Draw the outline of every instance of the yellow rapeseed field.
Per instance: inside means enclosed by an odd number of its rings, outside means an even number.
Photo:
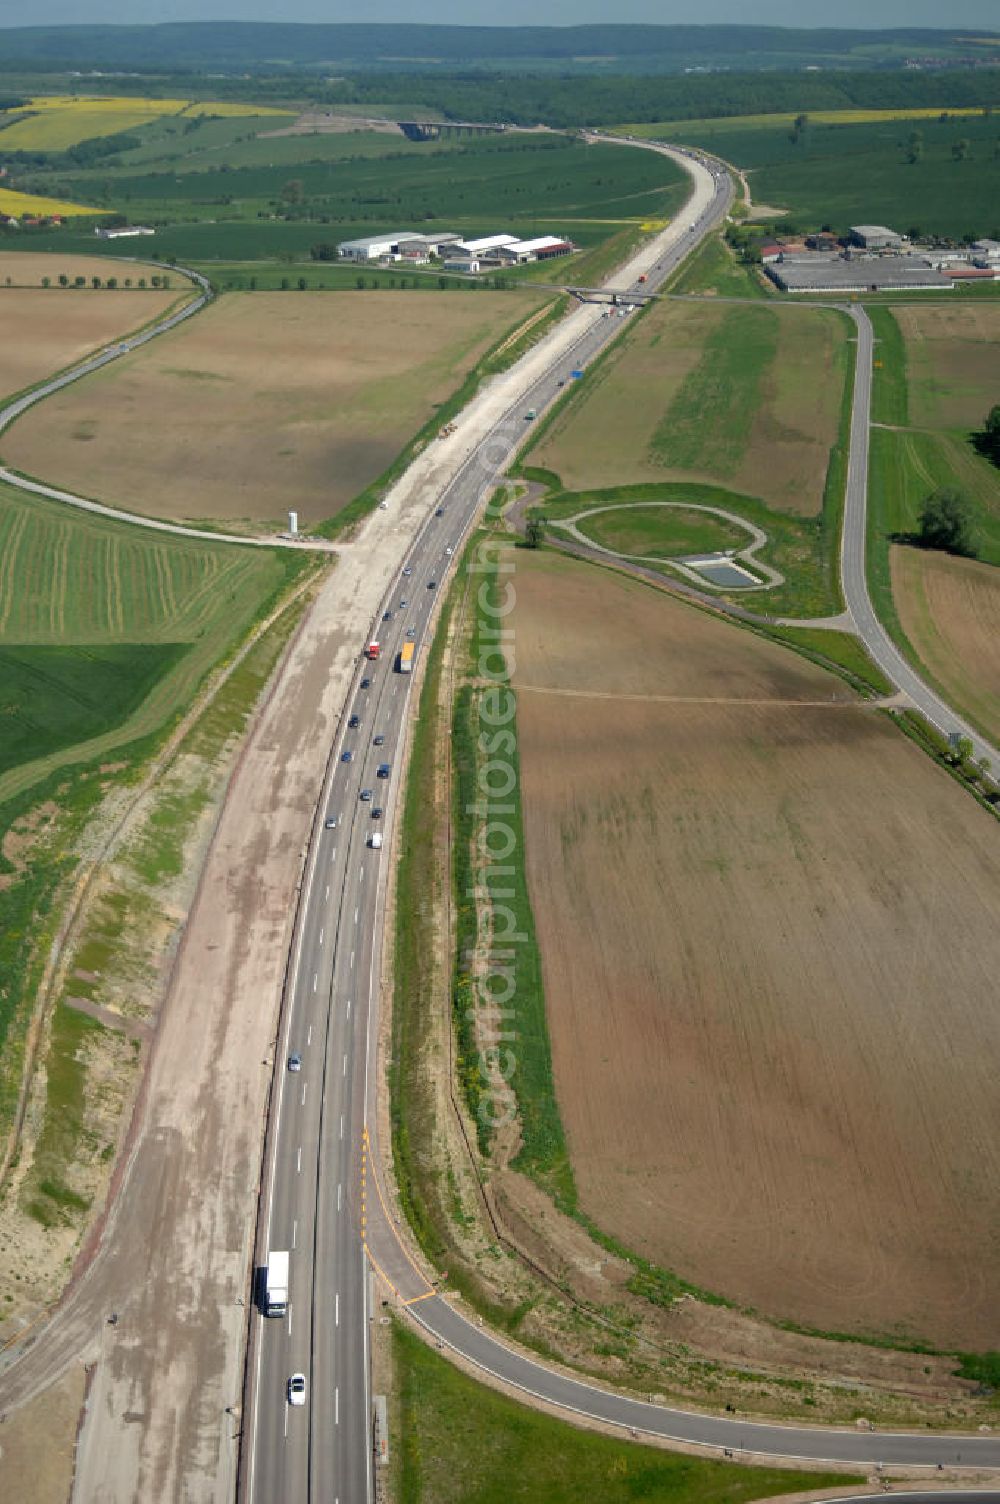
[[[122,97],[40,96],[30,100],[24,110],[31,113],[1,131],[4,150],[63,151],[85,140],[130,130],[165,116],[210,114],[232,116],[283,115],[289,112],[265,107],[224,102]]]
[[[656,122],[618,126],[615,131],[646,138],[666,134],[683,137],[685,131],[703,133],[707,130],[761,129],[791,126],[797,114],[788,112],[741,116]],[[956,117],[982,116],[982,107],[941,108],[936,107],[875,110],[806,111],[809,121],[815,124],[841,125],[875,123],[896,120],[935,119],[943,113]]]
[[[40,217],[55,216],[69,217],[74,215],[105,214],[109,211],[42,196],[27,194],[10,189],[0,187],[0,214],[10,217],[20,218],[26,215],[36,215]]]

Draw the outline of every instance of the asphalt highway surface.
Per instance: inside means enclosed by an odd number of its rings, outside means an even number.
[[[368,1348],[375,1270],[437,1343],[515,1388],[565,1410],[633,1432],[752,1455],[848,1463],[1000,1467],[1000,1437],[880,1433],[762,1424],[671,1409],[613,1393],[555,1371],[502,1342],[431,1285],[412,1261],[386,1207],[371,1146],[385,874],[391,858],[398,776],[412,677],[398,671],[398,650],[411,637],[422,655],[433,629],[434,606],[465,535],[524,436],[527,409],[541,413],[622,328],[620,313],[589,308],[579,337],[483,436],[451,484],[438,497],[383,608],[391,617],[371,624],[381,650],[374,665],[361,658],[330,768],[306,879],[278,1064],[281,1075],[269,1136],[257,1261],[264,1263],[269,1249],[291,1250],[290,1307],[287,1319],[259,1317],[251,1341],[240,1497],[255,1504],[278,1500],[360,1504],[371,1497],[373,1458]],[[609,284],[621,291],[652,292],[724,215],[732,198],[729,177],[705,163],[692,169],[712,196],[690,221]],[[296,1409],[287,1402],[288,1377],[299,1371],[307,1377],[307,1405]],[[286,1069],[290,1052],[302,1054],[301,1071]],[[382,830],[386,845],[373,851],[369,836]],[[388,780],[376,776],[379,763],[391,764]],[[855,456],[854,483],[863,480]]]

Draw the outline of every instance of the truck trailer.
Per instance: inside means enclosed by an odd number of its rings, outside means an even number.
[[[289,1251],[270,1251],[265,1272],[265,1283],[263,1305],[265,1316],[283,1316],[287,1313],[289,1288]]]
[[[399,672],[404,673],[411,673],[413,666],[413,662],[415,654],[415,645],[413,641],[409,641],[404,643],[400,651],[399,658]]]

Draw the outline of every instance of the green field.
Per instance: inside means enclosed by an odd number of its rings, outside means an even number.
[[[0,1126],[6,1124],[20,1081],[23,1034],[58,914],[59,894],[76,867],[75,842],[113,780],[133,778],[167,732],[187,709],[210,670],[233,652],[252,625],[310,563],[293,554],[155,534],[0,486],[0,698],[5,718],[0,761]],[[86,1031],[89,1026],[76,1020],[66,1026]]]
[[[667,159],[617,146],[588,147],[573,137],[518,134],[417,145],[383,134],[287,137],[264,143],[245,129],[235,141],[232,121],[208,122],[179,141],[216,143],[186,160],[167,159],[162,134],[138,152],[80,171],[62,163],[53,167],[17,166],[11,186],[73,198],[157,227],[157,254],[185,259],[238,260],[309,256],[310,247],[388,228],[445,228],[469,235],[507,228],[527,236],[548,231],[565,234],[583,246],[596,246],[629,225],[668,217],[687,195],[687,178]],[[32,245],[74,249],[86,231],[33,234]],[[163,121],[148,129],[163,133]]]
[[[160,729],[181,712],[212,665],[235,645],[261,611],[305,565],[292,554],[229,546],[143,531],[0,486],[0,633],[5,655],[1,672],[10,691],[4,698],[13,729],[11,743],[30,755],[24,760],[5,756],[0,781],[0,804],[47,775],[55,767],[101,755]]]
[[[64,748],[85,742],[117,728],[133,714],[157,682],[186,650],[177,644],[148,642],[140,645],[113,643],[82,648],[53,646],[0,646],[0,701],[4,708],[4,735],[0,747],[0,776],[28,760],[43,759]]]
[[[856,223],[885,223],[898,230],[955,237],[992,235],[1000,229],[1000,154],[996,152],[997,126],[995,118],[980,115],[852,124],[810,124],[794,142],[788,125],[726,119],[715,122],[674,122],[663,128],[662,137],[705,148],[746,171],[754,201],[782,208],[792,224],[805,229],[827,225],[840,234]],[[906,160],[912,131],[922,134],[922,157],[914,165]],[[961,141],[968,141],[969,159],[956,161],[951,154]],[[652,125],[643,133],[660,134]]]
[[[667,558],[685,554],[746,547],[751,540],[746,530],[706,512],[675,507],[639,506],[595,514],[578,522],[579,531],[592,540],[619,553]]]
[[[789,1493],[852,1484],[844,1475],[751,1467],[676,1454],[580,1429],[518,1403],[474,1381],[433,1352],[404,1326],[393,1325],[392,1355],[399,1400],[395,1471],[399,1504],[532,1504],[577,1504],[585,1499],[611,1504],[734,1504]]]
[[[769,295],[753,269],[739,262],[730,248],[720,237],[712,236],[684,263],[680,271],[669,283],[671,293],[688,294],[713,293],[720,296],[747,298],[764,298]]]

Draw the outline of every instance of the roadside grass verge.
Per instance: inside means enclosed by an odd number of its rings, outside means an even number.
[[[510,367],[560,319],[566,310],[568,299],[564,296],[555,297],[540,317],[538,309],[504,332],[466,375],[455,392],[438,406],[432,415],[408,442],[389,466],[333,518],[313,530],[316,535],[333,539],[348,533],[373,510],[413,461],[434,439],[445,424],[453,420],[473,397],[485,379]]]
[[[719,235],[711,235],[694,255],[686,259],[680,269],[667,283],[665,291],[679,295],[713,293],[717,295],[761,299],[766,299],[768,294],[753,269],[738,261],[731,249]]]
[[[631,506],[637,502],[670,501],[716,507],[733,512],[760,527],[769,538],[759,555],[785,576],[785,583],[772,589],[721,594],[723,598],[772,615],[826,616],[842,610],[835,553],[826,540],[836,527],[826,521],[826,508],[821,516],[809,519],[768,509],[759,499],[703,484],[668,481],[594,491],[568,492],[558,489],[529,507],[527,516],[555,520],[568,518],[592,506]],[[668,509],[648,513],[651,518],[671,516]],[[669,550],[669,540],[655,551],[664,554]],[[666,565],[662,572],[671,579],[677,576]],[[650,521],[650,537],[655,537],[656,521]],[[539,472],[521,471],[525,478],[533,477]],[[828,481],[831,492],[837,483]]]
[[[862,692],[878,695],[892,695],[895,687],[871,660],[858,639],[849,633],[824,629],[775,627],[767,627],[766,635],[788,646],[822,667],[830,668]]]
[[[866,309],[873,328],[875,339],[871,410],[872,423],[908,426],[907,351],[906,342],[891,309],[885,306],[873,306]]]
[[[495,559],[475,566],[480,580],[465,672],[467,681],[455,696],[452,727],[454,900],[457,918],[453,1008],[458,1042],[458,1072],[484,1155],[489,1153],[492,1135],[479,1109],[481,1093],[489,1086],[480,1066],[484,1047],[475,1025],[476,1009],[484,1007],[475,984],[474,958],[489,950],[495,904],[501,900],[513,917],[518,943],[511,970],[515,989],[510,999],[517,1070],[512,1081],[522,1142],[513,1164],[545,1188],[561,1209],[570,1213],[576,1206],[576,1191],[555,1095],[540,954],[528,890],[516,725],[516,698],[511,687],[509,659],[495,645],[496,622],[503,617],[509,576],[499,577]],[[497,806],[513,850],[503,863],[473,862],[482,824],[482,788],[490,786],[493,751],[487,745],[500,742],[480,717],[480,697],[498,687],[515,710],[502,744],[503,768],[512,786]],[[490,535],[481,531],[472,540],[469,557]],[[477,688],[487,675],[494,689]]]
[[[842,1474],[758,1468],[672,1453],[574,1427],[562,1420],[523,1405],[480,1384],[443,1359],[398,1321],[392,1331],[393,1368],[401,1412],[395,1467],[396,1497],[403,1504],[510,1504],[511,1500],[545,1500],[547,1504],[572,1504],[585,1499],[614,1504],[643,1500],[656,1504],[731,1504],[816,1488],[850,1485],[851,1479]]]

